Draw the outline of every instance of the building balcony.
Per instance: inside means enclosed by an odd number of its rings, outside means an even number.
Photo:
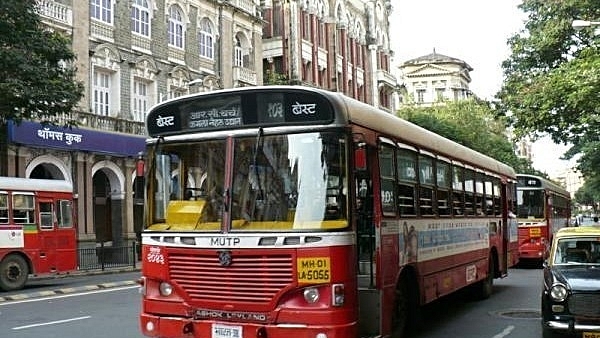
[[[90,27],[91,35],[102,40],[110,42],[114,42],[114,28],[111,26],[99,21],[95,20],[90,20]]]
[[[144,122],[134,121],[116,117],[103,116],[90,113],[78,112],[73,112],[55,116],[56,117],[51,120],[58,125],[68,125],[71,121],[75,121],[79,127],[90,129],[114,132],[144,136],[146,135],[145,124]]]
[[[47,0],[37,0],[37,11],[41,18],[42,23],[57,30],[71,34],[71,30],[73,26],[73,14],[71,6],[68,6],[55,1]]]
[[[257,85],[257,75],[255,71],[244,67],[234,67],[233,70],[233,81],[238,83],[242,83],[248,85]]]
[[[397,80],[395,76],[389,72],[384,70],[380,69],[376,71],[376,78],[377,82],[380,86],[383,85],[396,88],[397,84]]]
[[[232,6],[242,10],[254,16],[260,15],[260,14],[257,9],[257,5],[255,4],[253,0],[230,0],[229,2]]]
[[[326,69],[328,65],[327,62],[328,55],[328,51],[325,49],[321,47],[319,47],[318,50],[318,63],[319,69]]]
[[[263,58],[267,59],[272,58],[280,57],[284,55],[283,42],[283,38],[280,36],[270,38],[262,40],[263,54]]]

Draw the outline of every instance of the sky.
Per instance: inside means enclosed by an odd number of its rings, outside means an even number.
[[[470,88],[477,96],[491,100],[500,89],[503,78],[501,63],[510,56],[510,51],[507,41],[511,36],[518,33],[524,26],[525,14],[517,7],[522,0],[393,0],[393,11],[390,20],[390,40],[394,56],[392,65],[395,69],[403,62],[414,58],[432,53],[435,48],[436,53],[463,60],[472,67]],[[551,176],[573,164],[558,159],[568,147],[553,144],[551,140],[545,138],[533,144],[533,164],[536,169],[547,173]]]

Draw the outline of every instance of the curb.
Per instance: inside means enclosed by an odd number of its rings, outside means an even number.
[[[15,301],[66,294],[73,293],[108,289],[112,288],[136,285],[138,284],[137,280],[126,280],[128,281],[110,282],[74,287],[63,288],[54,290],[50,290],[35,292],[31,292],[2,296],[0,292],[0,304],[11,301]],[[69,277],[86,276],[123,273],[140,271],[139,267],[134,268],[130,266],[131,267],[113,268],[102,270],[84,270],[58,275],[33,276],[29,278],[29,281],[38,281],[69,278]]]
[[[32,276],[28,279],[31,281],[35,281],[55,279],[59,279],[80,276],[88,276],[97,275],[112,274],[141,271],[141,268],[138,266],[134,267],[128,266],[129,267],[113,268],[108,268],[104,270],[95,269],[87,270],[79,270],[69,273],[50,275],[36,276]]]
[[[28,299],[68,294],[73,293],[107,289],[119,287],[136,285],[139,283],[130,280],[130,281],[115,282],[111,282],[77,287],[65,288],[54,290],[42,291],[29,293],[25,293],[6,296],[0,297],[0,305],[4,302],[24,300]]]

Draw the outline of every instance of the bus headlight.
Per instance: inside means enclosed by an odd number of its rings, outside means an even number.
[[[314,288],[308,288],[306,289],[305,289],[303,294],[305,299],[307,303],[312,304],[316,303],[319,299],[320,297],[318,289]]]
[[[568,293],[567,289],[564,285],[560,284],[556,284],[551,287],[550,292],[550,296],[554,301],[559,302],[563,302],[566,298]]]
[[[169,296],[171,295],[173,291],[172,287],[169,283],[165,282],[161,282],[159,288],[160,294],[163,296]]]

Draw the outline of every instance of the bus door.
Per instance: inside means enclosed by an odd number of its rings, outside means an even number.
[[[37,256],[33,259],[38,261],[36,272],[41,273],[43,272],[56,271],[56,260],[58,235],[55,220],[56,220],[53,200],[50,198],[38,198],[37,201],[38,218],[37,227],[39,243],[38,252]]]
[[[379,292],[375,287],[376,282],[375,269],[375,252],[376,248],[375,233],[375,228],[373,220],[373,193],[372,180],[367,163],[367,148],[365,144],[355,144],[354,157],[354,182],[356,191],[355,199],[356,203],[353,207],[353,214],[355,214],[357,234],[357,268],[359,307],[359,331],[361,336],[373,336],[380,332],[379,321],[380,323],[380,311],[378,310],[380,302],[380,297]]]

